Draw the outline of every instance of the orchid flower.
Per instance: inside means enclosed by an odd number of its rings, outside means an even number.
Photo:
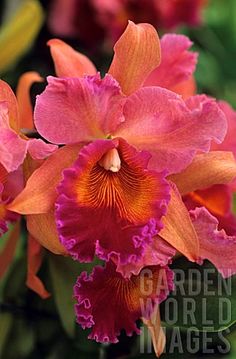
[[[48,144],[41,140],[27,138],[21,130],[29,129],[33,130],[32,112],[32,108],[29,95],[29,89],[33,82],[42,80],[37,73],[29,72],[21,76],[17,89],[17,99],[10,87],[3,81],[0,82],[0,124],[1,128],[0,135],[1,142],[0,153],[0,235],[8,231],[8,224],[12,222],[14,226],[13,230],[8,232],[6,244],[0,255],[0,277],[2,277],[6,271],[13,258],[19,235],[19,216],[15,211],[8,210],[8,206],[21,191],[24,187],[24,180],[28,178],[29,174],[29,167],[30,157],[37,159],[42,159],[48,156],[57,149],[57,146]],[[43,252],[38,243],[33,238],[29,240],[28,251],[28,277],[27,282],[29,286],[39,293],[43,298],[49,295],[36,275],[43,257],[37,253]],[[24,169],[22,167],[24,161]],[[35,169],[35,165],[31,166]]]
[[[29,73],[23,82],[19,85],[18,92],[20,95],[21,100],[18,105],[17,100],[13,92],[6,82],[0,80],[0,162],[5,168],[9,172],[17,170],[24,160],[26,156],[27,152],[35,159],[42,159],[50,155],[58,146],[47,144],[40,139],[28,139],[21,131],[25,126],[28,116],[26,116],[26,111],[29,106],[29,100],[27,99],[29,88],[33,81],[38,80],[38,75],[34,73]]]
[[[6,171],[1,165],[0,168],[0,237],[8,231],[8,224],[14,222],[18,219],[19,215],[16,213],[12,212],[7,209],[7,205],[9,201],[15,197],[20,191],[23,187],[23,183],[21,173],[18,171],[10,175]]]
[[[115,46],[115,54],[108,73],[103,79],[90,61],[59,40],[53,40],[49,43],[59,78],[50,76],[45,91],[37,98],[34,116],[36,129],[43,138],[56,145],[64,145],[49,157],[29,178],[24,189],[7,208],[16,212],[27,215],[28,230],[42,245],[57,254],[67,254],[82,262],[92,261],[95,255],[108,263],[105,268],[96,267],[91,276],[81,275],[75,288],[77,320],[85,327],[94,326],[91,337],[101,341],[115,341],[120,329],[125,326],[128,334],[136,328],[133,323],[142,313],[137,304],[137,285],[143,268],[153,266],[154,277],[161,267],[169,271],[167,267],[176,250],[183,254],[190,260],[200,263],[205,259],[211,260],[224,276],[236,272],[236,265],[234,257],[235,239],[218,230],[217,221],[205,208],[197,209],[189,213],[180,196],[208,186],[230,182],[236,176],[236,165],[232,152],[210,151],[211,142],[222,143],[227,130],[227,123],[223,112],[214,100],[204,97],[194,97],[186,101],[170,89],[191,78],[197,56],[188,52],[190,42],[184,37],[177,37],[176,48],[182,56],[182,60],[177,57],[170,63],[166,52],[166,69],[164,62],[159,67],[161,84],[150,86],[149,79],[160,63],[160,43],[154,28],[147,24],[136,25],[131,22]],[[127,313],[127,321],[115,323],[113,315],[106,306],[108,292],[119,286],[123,292],[115,292],[116,303]],[[107,283],[103,309],[109,318],[106,324],[99,324],[100,317],[98,310],[104,290],[103,279]],[[148,296],[157,304],[164,298],[152,293]],[[166,50],[174,38],[170,36],[163,40]],[[176,77],[176,83],[171,82],[172,72]],[[170,279],[166,288],[170,290],[172,286]],[[221,248],[224,243],[224,258]],[[164,81],[169,83],[164,89]],[[95,291],[98,295],[93,297]]]

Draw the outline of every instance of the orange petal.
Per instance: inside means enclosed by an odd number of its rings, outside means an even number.
[[[187,98],[192,96],[196,94],[197,90],[197,87],[196,82],[193,75],[187,80],[178,84],[170,89],[171,91],[175,92],[180,95],[182,95],[183,99],[187,99]]]
[[[27,257],[28,267],[26,285],[36,293],[43,299],[50,297],[50,293],[45,289],[44,285],[37,275],[38,272],[42,264],[43,256],[43,249],[39,243],[32,237],[29,234],[28,243],[28,248]]]
[[[16,94],[18,102],[19,110],[19,117],[20,127],[23,128],[32,129],[34,128],[33,119],[33,113],[31,101],[30,96],[30,89],[33,83],[36,82],[42,82],[43,78],[36,72],[31,71],[33,72],[27,72],[22,75],[19,80],[17,85]]]
[[[127,28],[114,47],[114,56],[109,72],[120,84],[124,94],[129,95],[141,86],[151,71],[159,65],[160,61],[160,42],[156,30],[149,24],[141,24],[135,25],[133,22],[129,21]]]
[[[197,207],[201,206],[205,207],[213,214],[217,216],[226,216],[229,212],[230,214],[231,206],[231,201],[232,201],[230,188],[228,186],[220,185],[215,185],[204,190],[200,190],[193,192],[191,192],[187,195],[195,202]]]
[[[81,145],[69,145],[59,149],[44,162],[41,167],[35,170],[28,180],[24,189],[7,208],[13,211],[22,214],[28,214],[45,213],[49,211],[53,205],[57,196],[56,187],[62,178],[62,172],[66,167],[70,167],[71,165],[77,158]]]
[[[12,230],[10,234],[7,242],[4,248],[0,254],[0,278],[2,278],[4,274],[5,274],[9,266],[13,259],[15,252],[20,233],[20,224],[21,223],[17,222]]]
[[[42,246],[46,248],[50,251],[56,254],[67,255],[67,250],[60,244],[55,223],[54,212],[52,209],[50,212],[44,214],[28,215],[27,218],[27,227],[29,232]]]
[[[6,101],[8,105],[10,127],[18,133],[20,129],[19,119],[18,112],[18,106],[16,98],[14,93],[10,87],[7,83],[1,80],[0,81],[0,101]]]
[[[57,39],[53,39],[47,42],[50,47],[51,54],[53,59],[56,73],[58,77],[81,77],[84,75],[93,75],[97,72],[95,67],[93,63],[84,55],[76,51],[70,46],[61,40]]]
[[[146,325],[151,335],[153,345],[155,353],[157,357],[160,357],[161,355],[164,351],[166,343],[166,336],[164,331],[162,327],[161,326],[161,322],[159,304],[156,309],[154,311],[150,319],[148,319],[142,318],[143,323]]]
[[[35,292],[43,299],[49,298],[50,294],[47,290],[46,290],[44,285],[37,275],[38,272],[41,266],[43,257],[43,249],[39,243],[32,237],[29,234],[28,242],[28,246],[27,259],[28,265],[27,278],[26,285]]]
[[[188,211],[183,202],[175,184],[171,184],[171,199],[169,203],[166,216],[164,216],[162,220],[164,227],[159,233],[159,235],[180,252],[187,257],[190,261],[196,261],[199,257],[199,241],[191,220]]]
[[[209,187],[215,184],[224,184],[230,182],[236,175],[236,162],[232,153],[231,152],[217,151],[213,151],[205,154],[200,154],[196,156],[191,164],[183,171],[181,173],[169,176],[169,179],[177,185],[178,189],[182,196],[190,192],[191,192]]]
[[[27,181],[36,169],[38,169],[44,162],[44,160],[40,160],[34,159],[28,154],[27,154],[23,164],[23,172],[25,181]]]

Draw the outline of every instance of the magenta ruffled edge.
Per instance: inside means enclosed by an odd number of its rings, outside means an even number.
[[[107,261],[111,259],[117,258],[117,263],[122,265],[125,264],[134,263],[141,259],[144,254],[147,245],[151,243],[153,237],[163,228],[162,219],[158,220],[151,218],[146,225],[140,226],[140,230],[138,235],[133,236],[134,251],[136,249],[136,253],[128,254],[121,256],[121,254],[115,251],[111,251],[109,252],[103,248],[98,241],[94,240],[94,246],[90,253],[81,256],[75,248],[77,241],[73,238],[69,239],[60,232],[60,228],[64,226],[65,222],[69,223],[71,219],[68,215],[65,220],[64,211],[68,207],[70,213],[76,213],[78,210],[78,205],[71,190],[71,185],[82,172],[87,163],[92,151],[94,151],[95,144],[106,144],[104,152],[115,147],[111,140],[98,140],[82,148],[78,158],[72,167],[63,171],[63,179],[57,188],[57,190],[59,195],[56,202],[56,222],[60,241],[68,251],[73,258],[81,262],[91,262],[96,254],[101,259]],[[165,177],[167,171],[163,171],[157,174],[164,177],[162,177],[163,189],[163,200],[156,200],[155,205],[164,216],[167,211],[167,205],[170,198],[169,184]],[[147,162],[147,151],[139,152],[142,156],[142,166]]]
[[[94,267],[92,272],[89,276],[86,272],[82,272],[80,276],[77,279],[77,281],[74,287],[74,297],[77,301],[77,304],[75,304],[75,309],[77,321],[82,327],[84,329],[92,328],[95,324],[95,322],[92,313],[92,305],[90,300],[88,296],[81,295],[81,289],[85,283],[96,281],[101,274],[105,271],[109,263],[107,263],[105,267],[98,266]],[[133,325],[128,329],[124,327],[116,331],[112,336],[106,335],[102,335],[99,333],[95,333],[91,332],[88,337],[88,339],[92,339],[98,342],[107,343],[105,342],[116,343],[119,341],[117,337],[119,336],[122,329],[126,331],[126,336],[132,336],[133,333],[140,334],[141,330],[137,327],[136,322],[143,314],[140,307],[140,311],[135,313],[130,313],[131,317],[131,321],[133,321]],[[150,319],[151,315],[155,309],[156,305],[164,301],[167,297],[170,291],[174,290],[175,287],[174,282],[174,272],[167,266],[160,268],[166,271],[168,287],[166,291],[162,290],[157,298],[152,298],[152,311],[148,311],[148,317],[145,319]],[[121,277],[124,281],[127,279]],[[109,304],[108,306],[105,308],[109,308]]]

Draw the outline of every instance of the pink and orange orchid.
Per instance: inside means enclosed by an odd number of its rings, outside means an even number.
[[[236,238],[218,230],[218,222],[204,207],[188,211],[181,196],[210,186],[228,183],[236,176],[236,165],[232,152],[210,151],[213,140],[217,145],[223,141],[227,131],[227,122],[224,113],[215,100],[202,96],[190,97],[186,101],[172,90],[191,78],[196,62],[196,55],[189,52],[190,41],[183,36],[170,35],[163,38],[161,45],[153,27],[147,24],[136,25],[132,21],[114,47],[115,53],[108,73],[102,78],[90,61],[58,39],[49,42],[57,74],[63,77],[49,77],[45,91],[37,98],[34,115],[35,127],[40,135],[54,145],[65,145],[54,152],[29,178],[24,189],[7,208],[12,211],[27,215],[28,230],[43,246],[55,253],[71,255],[74,259],[84,262],[92,261],[95,255],[108,263],[105,268],[95,267],[92,276],[82,274],[78,280],[75,289],[77,321],[84,327],[93,327],[90,337],[100,341],[116,342],[121,329],[125,328],[128,334],[136,330],[135,320],[141,316],[141,310],[137,300],[140,296],[138,285],[142,269],[150,268],[157,283],[161,268],[167,273],[167,284],[165,293],[151,293],[145,297],[153,300],[154,306],[164,299],[173,285],[168,266],[176,250],[192,261],[200,263],[205,259],[209,259],[225,277],[236,273],[236,263],[235,258]],[[125,317],[118,320],[107,306],[107,297],[111,291],[114,295],[112,307],[117,306]],[[100,318],[99,307],[106,314],[107,322]],[[173,52],[173,45],[178,53],[176,57],[168,54]],[[162,61],[159,68],[161,52],[164,48]],[[220,248],[224,243],[224,257]],[[104,280],[106,284],[106,294],[104,290]]]

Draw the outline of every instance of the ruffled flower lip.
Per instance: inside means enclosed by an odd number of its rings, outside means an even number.
[[[150,156],[147,152],[137,150],[121,138],[110,140],[97,140],[82,149],[76,162],[70,169],[64,170],[62,182],[58,186],[58,197],[56,203],[56,220],[60,241],[74,258],[82,262],[88,262],[93,260],[94,254],[106,261],[115,256],[121,264],[135,262],[141,258],[146,247],[162,227],[161,218],[165,213],[170,197],[168,183],[165,178],[165,172],[158,173],[147,169]],[[113,149],[117,150],[122,163],[119,170],[115,172],[104,168],[104,157]]]
[[[157,266],[145,267],[139,276],[133,276],[129,279],[125,279],[115,270],[115,266],[112,262],[108,262],[105,267],[98,266],[94,267],[93,272],[89,275],[85,272],[81,273],[74,287],[74,296],[77,302],[75,309],[77,317],[77,322],[81,325],[83,329],[91,328],[92,330],[88,338],[96,340],[98,342],[106,342],[117,343],[121,330],[124,329],[129,337],[134,333],[141,334],[135,322],[141,317],[149,319],[155,309],[156,305],[161,303],[168,295],[170,291],[174,289],[174,282],[173,284],[174,273],[167,267],[161,268]],[[150,287],[150,280],[152,284]]]

